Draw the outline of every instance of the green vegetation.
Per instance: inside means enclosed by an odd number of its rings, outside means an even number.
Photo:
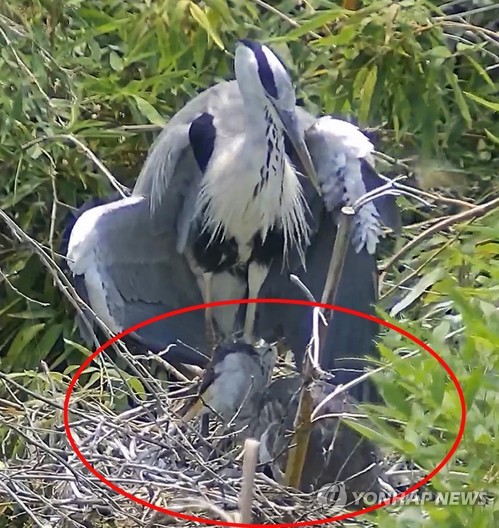
[[[95,0],[7,0],[0,5],[0,209],[59,263],[57,253],[67,211],[93,196],[112,192],[107,170],[124,185],[131,188],[158,127],[202,89],[232,75],[232,51],[237,38],[249,37],[269,43],[290,66],[298,91],[306,106],[318,112],[353,117],[374,133],[377,150],[405,162],[403,166],[380,165],[385,172],[410,171],[419,185],[437,192],[427,206],[401,198],[405,227],[395,248],[386,248],[381,307],[388,311],[399,303],[389,318],[434,347],[455,372],[465,392],[468,422],[463,440],[450,464],[431,482],[435,491],[482,491],[498,496],[499,424],[499,234],[498,190],[499,102],[497,92],[499,41],[487,24],[498,17],[497,11],[486,11],[471,22],[445,17],[425,0],[372,0],[356,11],[347,11],[331,0],[283,1]],[[71,373],[84,356],[74,324],[74,311],[26,237],[18,240],[0,216],[0,370],[37,391],[44,385],[35,373],[43,359],[50,370]],[[384,361],[393,364],[377,377],[387,405],[373,411],[374,426],[382,441],[429,471],[444,457],[455,437],[459,421],[459,403],[455,388],[434,359],[424,352],[402,361],[396,355],[415,348],[396,334],[386,334],[380,347]],[[498,500],[486,506],[446,506],[432,505],[386,508],[370,514],[369,520],[382,527],[459,526],[487,527],[495,525],[499,504]],[[9,438],[0,448],[0,476],[4,455],[13,445],[0,416],[0,439]],[[0,490],[0,526],[13,526],[2,518],[12,513]],[[394,259],[390,258],[408,242],[422,234],[420,242]],[[448,217],[448,225],[422,235],[442,217]],[[10,398],[0,379],[0,398]]]

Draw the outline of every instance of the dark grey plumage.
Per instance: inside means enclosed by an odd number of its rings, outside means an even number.
[[[317,417],[314,419],[300,485],[300,489],[307,492],[316,491],[325,486],[341,482],[344,483],[348,502],[355,500],[354,493],[367,492],[380,492],[384,490],[378,479],[383,478],[382,453],[375,444],[362,436],[342,421],[342,415],[353,420],[358,413],[357,402],[347,394],[342,393],[327,402],[317,413]],[[294,423],[302,380],[298,377],[277,379],[270,386],[262,399],[259,427],[256,436],[260,438],[260,462],[270,464],[275,480],[283,482],[289,447],[293,439]],[[317,380],[308,389],[312,396],[314,409],[329,395],[334,391],[335,386]]]

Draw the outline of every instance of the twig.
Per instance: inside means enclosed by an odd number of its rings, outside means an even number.
[[[313,411],[311,418],[311,423],[322,418],[318,416],[319,411],[332,400],[337,396],[348,391],[354,387],[378,373],[390,368],[395,362],[406,360],[420,354],[420,350],[415,350],[417,351],[410,352],[402,356],[391,363],[377,368],[365,373],[362,375],[345,384],[339,385],[334,389],[335,390],[320,402]]]
[[[465,16],[469,16],[485,12],[492,10],[497,10],[499,7],[496,3],[495,5],[489,5],[471,9],[454,14],[447,14],[440,16],[435,16],[431,18],[435,21],[448,20],[455,18],[461,18]]]
[[[308,300],[312,302],[316,302],[316,300],[312,294],[311,292],[300,279],[297,275],[293,274],[290,274],[289,278],[290,278],[291,282],[301,289],[302,291],[305,295]]]
[[[266,2],[262,0],[253,0],[256,4],[262,7],[268,11],[276,15],[288,23],[292,26],[297,28],[301,27],[299,23],[295,20],[271,5]],[[322,38],[319,34],[313,31],[309,31],[310,35],[317,39]]]
[[[43,89],[36,77],[31,71],[21,58],[17,52],[11,41],[7,35],[0,26],[0,34],[3,38],[6,44],[10,49],[14,56],[17,63],[20,67],[26,73],[28,77],[35,85],[41,94],[47,102],[48,106],[53,109],[54,108],[52,102],[50,98]]]
[[[303,371],[304,383],[301,389],[298,406],[295,418],[295,431],[293,437],[292,447],[290,448],[285,472],[285,479],[288,486],[299,488],[309,444],[311,431],[311,417],[313,410],[313,400],[309,390],[310,385],[318,375],[318,371],[307,355],[304,362]],[[336,296],[350,239],[350,234],[355,212],[352,207],[344,207],[340,218],[322,297],[322,303],[333,304]],[[317,338],[319,342],[319,353],[318,364],[321,365],[323,347],[325,342],[327,327],[321,326],[318,336],[312,336],[312,344]],[[327,319],[329,323],[334,314],[329,313]]]
[[[3,272],[1,268],[0,269],[0,275],[11,289],[16,293],[26,300],[32,303],[34,303],[40,306],[45,307],[51,306],[50,305],[50,303],[45,303],[32,298],[26,295],[13,285],[8,276]]]
[[[13,502],[17,503],[28,515],[36,525],[40,528],[47,528],[46,524],[41,522],[35,515],[31,508],[15,493],[0,479],[0,485],[8,495],[12,498]]]
[[[114,130],[126,132],[133,132],[137,133],[161,131],[164,127],[164,125],[146,124],[133,124],[131,125],[123,125],[115,128]]]
[[[475,206],[471,209],[459,213],[446,218],[427,229],[417,236],[404,246],[396,253],[389,260],[383,267],[382,270],[385,271],[391,267],[406,254],[412,249],[434,234],[451,226],[457,223],[482,217],[495,209],[499,208],[499,197],[484,204]]]
[[[286,485],[299,489],[306,457],[308,450],[310,440],[311,428],[311,418],[313,411],[313,400],[310,392],[309,387],[313,380],[310,375],[305,372],[306,379],[300,391],[300,395],[294,423],[294,433],[291,447],[289,449],[285,473],[285,479]],[[306,360],[304,369],[310,369],[310,363]]]
[[[55,229],[57,214],[57,206],[59,202],[58,197],[55,172],[56,171],[55,164],[51,165],[50,175],[52,191],[52,202],[50,219],[49,236],[49,246],[51,254],[52,259],[55,259],[54,244],[53,244],[55,233]]]
[[[94,154],[92,150],[76,137],[71,134],[58,134],[53,136],[45,136],[37,138],[22,145],[21,149],[25,150],[41,142],[50,141],[69,140],[75,145],[82,149],[86,155],[101,171],[107,178],[112,186],[119,192],[122,197],[126,197],[128,194],[128,188],[120,183],[107,168],[103,162]]]
[[[258,456],[260,442],[254,439],[246,439],[244,446],[244,452],[243,467],[242,482],[239,502],[241,523],[248,524],[252,523],[252,507],[255,483],[255,474]]]
[[[331,258],[327,274],[321,302],[328,304],[334,304],[341,276],[346,255],[350,241],[351,230],[355,212],[353,208],[345,207],[341,210],[341,215]]]

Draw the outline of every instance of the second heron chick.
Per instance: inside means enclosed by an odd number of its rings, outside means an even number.
[[[253,346],[242,341],[226,342],[217,347],[202,379],[196,400],[193,404],[189,405],[183,416],[183,421],[188,421],[197,416],[201,416],[210,412],[221,417],[226,424],[232,421],[239,427],[250,425],[257,417],[257,410],[262,396],[270,382],[272,373],[277,357],[277,344],[269,344],[261,340]]]

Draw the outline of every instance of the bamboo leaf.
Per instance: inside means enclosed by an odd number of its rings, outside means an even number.
[[[8,350],[6,358],[10,364],[15,364],[16,360],[20,357],[28,355],[32,353],[26,348],[35,338],[45,326],[45,323],[40,323],[38,324],[25,324],[18,332],[11,345]]]
[[[467,126],[470,127],[472,126],[472,120],[468,106],[468,105],[463,95],[463,93],[459,85],[457,76],[451,71],[447,77],[449,80],[454,91],[455,99],[462,116],[466,122]]]
[[[359,123],[364,124],[367,122],[369,114],[371,103],[375,88],[377,80],[377,75],[378,71],[377,66],[370,69],[365,80],[365,82],[361,88],[359,96],[360,100],[360,105],[359,109],[358,116]]]
[[[301,23],[299,27],[293,29],[286,33],[286,40],[291,40],[296,39],[328,24],[337,20],[344,15],[343,9],[339,7],[329,9],[325,12],[321,12],[316,14],[306,21]]]
[[[121,57],[114,51],[111,51],[109,55],[109,59],[110,65],[113,70],[117,72],[121,71],[123,68],[123,61]]]
[[[491,133],[488,129],[484,129],[485,132],[488,138],[495,143],[499,145],[499,137]]]
[[[487,100],[474,94],[467,92],[463,92],[466,96],[475,102],[492,110],[495,112],[499,112],[499,103],[490,101]]]
[[[195,3],[191,2],[189,8],[192,16],[207,33],[218,47],[223,50],[226,49],[222,41],[214,28],[208,18],[207,14]]]
[[[136,102],[138,110],[153,124],[164,126],[165,121],[159,113],[151,104],[141,97],[136,95],[132,95],[132,96]]]
[[[352,24],[349,24],[344,27],[336,34],[331,35],[322,38],[315,42],[314,44],[318,46],[343,46],[349,43],[357,34],[357,30],[356,26]]]

